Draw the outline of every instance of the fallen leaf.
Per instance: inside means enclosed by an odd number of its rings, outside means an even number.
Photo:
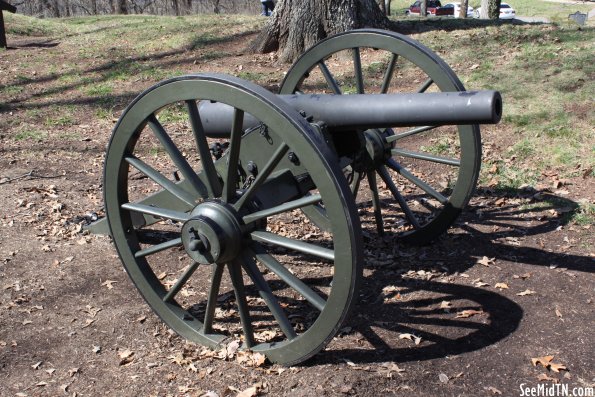
[[[207,392],[201,395],[200,397],[219,397],[219,396],[216,392],[212,391],[207,391]]]
[[[346,362],[348,366],[354,367],[357,365],[354,362],[348,359],[345,358],[342,360]]]
[[[231,342],[226,346],[226,352],[227,358],[233,358],[239,348],[240,344],[241,343],[237,340],[235,340]]]
[[[442,373],[440,373],[439,376],[439,381],[443,383],[448,383],[449,379],[449,378],[446,374]]]
[[[47,382],[41,381],[42,382],[38,382],[36,385],[36,386],[41,387],[47,386],[48,384]]]
[[[474,284],[476,288],[477,287],[483,287],[488,286],[491,284],[482,281],[478,281]]]
[[[100,285],[105,286],[110,290],[113,289],[113,284],[118,282],[116,281],[111,280],[107,280]]]
[[[44,371],[50,375],[51,375],[57,370],[53,368],[51,368]]]
[[[490,265],[495,263],[495,257],[491,258],[489,258],[485,256],[483,256],[482,259],[478,260],[477,263],[487,267],[490,267]]]
[[[42,363],[42,361],[40,361],[32,365],[32,368],[36,370],[39,369]]]
[[[485,389],[489,391],[493,393],[491,394],[497,395],[495,394],[500,395],[503,393],[501,391],[494,387],[490,386]]]
[[[141,316],[135,320],[138,321],[140,323],[144,323],[146,321],[147,317],[144,315]]]
[[[455,318],[467,318],[471,317],[475,315],[480,315],[486,313],[482,310],[478,310],[468,309],[470,310],[465,310],[458,312],[457,313]]]
[[[134,352],[128,349],[125,350],[118,353],[120,360],[119,365],[124,365],[128,364],[132,362],[134,358],[133,359]]]
[[[536,293],[535,291],[528,289],[526,290],[521,292],[516,294],[516,295],[521,296],[532,295]]]
[[[76,374],[79,373],[80,369],[81,368],[71,368],[68,372],[69,376],[72,377]]]
[[[101,352],[101,347],[99,346],[94,345],[93,348],[93,352],[97,354],[100,352]]]
[[[82,328],[86,328],[88,327],[96,321],[95,319],[86,319],[85,323],[86,324],[82,326]]]
[[[557,373],[558,373],[563,370],[566,371],[568,370],[566,366],[563,364],[561,364],[551,363],[549,368],[553,371]]]
[[[537,375],[537,379],[540,381],[551,381],[554,383],[559,383],[559,380],[556,378],[551,377],[544,373]]]
[[[235,396],[237,397],[253,397],[258,395],[258,389],[254,386],[252,386],[242,391]]]
[[[409,333],[404,333],[399,335],[399,339],[407,339],[413,341],[415,345],[419,345],[422,339],[422,338]]]
[[[502,289],[500,290],[505,289],[509,289],[509,286],[505,283],[496,283],[495,286],[495,288]]]
[[[452,307],[452,305],[450,301],[442,301],[440,304],[440,309],[451,309]]]
[[[533,365],[534,366],[538,366],[536,365],[540,364],[545,368],[546,368],[551,364],[549,363],[553,360],[554,356],[544,356],[542,357],[532,358],[531,361]]]
[[[563,317],[561,311],[557,308],[555,308],[555,312],[557,317],[561,318]]]

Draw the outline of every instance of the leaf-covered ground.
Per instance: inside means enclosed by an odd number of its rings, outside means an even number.
[[[0,52],[0,394],[23,396],[49,395],[252,396],[428,395],[495,396],[521,395],[521,387],[560,383],[592,390],[595,380],[593,328],[595,255],[593,225],[595,210],[593,104],[595,74],[592,61],[594,34],[592,25],[579,30],[571,25],[496,25],[442,32],[432,23],[414,37],[444,56],[470,89],[501,89],[505,99],[505,115],[502,124],[483,128],[484,164],[478,192],[456,225],[431,246],[415,247],[398,244],[392,236],[378,237],[370,221],[364,222],[365,258],[364,278],[355,311],[328,348],[303,365],[288,368],[267,364],[260,355],[244,353],[232,344],[216,352],[186,342],[162,325],[132,286],[108,237],[83,234],[81,226],[101,214],[102,157],[114,122],[129,101],[143,89],[168,76],[201,71],[232,73],[275,90],[289,66],[277,64],[274,55],[253,55],[242,51],[262,23],[260,18],[236,17],[159,18],[147,17],[70,19],[60,22],[7,17],[9,51]],[[285,226],[300,231],[299,221]],[[365,221],[372,212],[361,211]]]

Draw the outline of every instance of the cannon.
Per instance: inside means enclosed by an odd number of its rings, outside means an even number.
[[[468,92],[447,64],[420,43],[396,33],[370,29],[345,32],[318,43],[299,58],[286,75],[277,95],[257,85],[234,77],[212,74],[187,75],[166,80],[141,93],[125,110],[114,129],[106,152],[103,189],[107,224],[122,263],[144,299],[169,327],[188,340],[215,348],[240,339],[243,348],[265,354],[270,361],[290,365],[305,361],[326,346],[339,330],[355,302],[364,264],[362,227],[396,235],[403,241],[426,243],[447,230],[471,197],[479,174],[481,147],[478,123],[498,123],[502,112],[502,101],[497,91]]]

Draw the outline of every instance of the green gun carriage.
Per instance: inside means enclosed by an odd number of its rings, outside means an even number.
[[[187,75],[166,80],[144,91],[128,106],[115,127],[106,154],[103,186],[107,224],[121,261],[145,300],[166,324],[187,340],[215,348],[240,339],[243,347],[266,355],[271,361],[290,366],[314,356],[335,336],[354,305],[365,262],[362,226],[380,234],[391,233],[405,242],[426,243],[440,235],[453,223],[473,193],[480,169],[481,145],[478,123],[498,123],[502,110],[501,96],[495,91],[468,92],[452,70],[438,56],[416,41],[392,32],[368,29],[351,31],[328,38],[306,51],[288,71],[277,95],[240,78],[211,74]]]

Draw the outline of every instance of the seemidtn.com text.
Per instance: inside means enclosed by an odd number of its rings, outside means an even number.
[[[567,384],[552,384],[548,385],[544,384],[540,384],[533,386],[528,386],[524,383],[520,385],[520,396],[523,397],[595,397],[595,392],[594,387],[571,387]]]

